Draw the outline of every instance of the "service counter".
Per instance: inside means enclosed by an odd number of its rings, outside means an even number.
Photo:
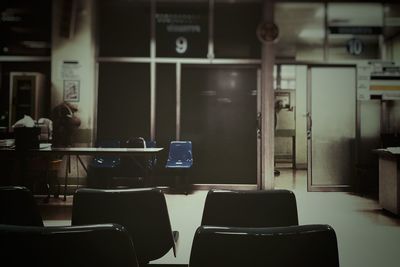
[[[400,216],[400,164],[399,166],[400,158],[400,147],[391,147],[384,149],[377,149],[373,151],[379,154],[379,203],[382,208],[395,214]]]

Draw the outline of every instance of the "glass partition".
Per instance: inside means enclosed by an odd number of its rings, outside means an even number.
[[[150,1],[138,0],[134,1],[116,0],[109,1],[107,0],[100,0],[98,8],[98,17],[99,55],[102,57],[150,57]]]
[[[97,122],[98,131],[97,132],[97,140],[126,139],[139,136],[148,139],[150,135],[150,89],[150,68],[149,64],[102,63],[99,67],[98,109]]]

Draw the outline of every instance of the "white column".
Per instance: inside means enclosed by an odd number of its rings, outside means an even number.
[[[96,76],[95,72],[96,68],[95,56],[94,19],[94,0],[82,1],[75,1],[76,5],[71,14],[68,21],[61,21],[62,16],[62,12],[66,12],[62,5],[63,1],[55,0],[53,3],[52,52],[51,71],[52,75],[51,80],[52,84],[51,91],[51,108],[63,102],[64,86],[64,80],[75,80],[79,81],[79,96],[75,103],[78,108],[77,116],[81,119],[81,125],[78,130],[79,140],[84,143],[92,143],[92,133],[94,125],[96,92],[95,94]],[[77,62],[76,67],[74,70],[74,75],[67,75],[62,73],[65,62]],[[70,37],[62,36],[60,29],[62,23],[69,23],[71,30]]]
[[[261,189],[274,189],[274,99],[273,78],[274,56],[274,42],[267,42],[262,44],[262,53],[261,98],[262,128],[261,155],[262,162],[261,171]],[[272,0],[264,0],[263,17],[264,22],[274,22],[273,14],[274,12],[274,4]]]

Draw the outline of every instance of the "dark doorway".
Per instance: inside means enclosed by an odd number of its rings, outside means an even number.
[[[182,67],[181,127],[181,140],[191,140],[193,144],[194,165],[188,175],[193,183],[212,184],[257,184],[257,127],[256,123],[257,113],[257,68],[253,66],[229,66],[225,65],[209,66],[187,65]]]

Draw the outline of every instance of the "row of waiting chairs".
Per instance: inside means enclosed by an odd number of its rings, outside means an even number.
[[[151,172],[157,163],[157,159],[154,155],[150,160],[143,157],[137,157],[134,159],[130,157],[102,156],[93,158],[89,165],[88,172],[88,186],[95,188],[117,188],[122,186],[117,181],[125,181],[125,187],[143,187],[149,182],[143,180],[146,172]],[[171,169],[178,169],[183,170],[180,174],[186,183],[185,170],[190,169],[193,163],[192,146],[191,141],[171,141],[169,147],[168,158],[164,168]],[[148,141],[141,137],[137,138],[129,139],[123,142],[115,140],[99,142],[98,147],[104,147],[150,148],[156,148],[156,141]],[[185,186],[185,193],[187,193],[187,186]]]
[[[189,266],[197,267],[206,266],[339,266],[335,232],[330,226],[322,225],[298,226],[296,199],[292,192],[285,190],[261,191],[236,191],[210,190],[207,196],[201,225],[196,231],[192,247]],[[150,261],[161,257],[175,246],[177,234],[172,233],[164,195],[159,189],[100,190],[90,189],[79,189],[74,196],[72,227],[43,227],[39,222],[36,227],[10,226],[0,226],[0,245],[2,249],[10,239],[28,243],[32,241],[41,244],[53,244],[47,239],[58,240],[57,250],[46,259],[37,258],[37,263],[46,266],[43,262],[59,256],[70,263],[84,256],[88,266],[98,265],[103,266],[108,262],[113,262],[114,247],[121,247],[124,253],[131,250],[131,256],[123,260],[120,254],[118,264],[107,264],[118,266],[136,266],[132,258],[136,258],[139,265],[144,266]],[[26,225],[26,223],[12,220],[3,214],[0,218],[0,224],[15,224]],[[46,257],[47,250],[35,250],[29,253]],[[116,223],[120,225],[93,225],[99,223]],[[79,240],[80,232],[84,233],[80,243]],[[27,208],[36,208],[31,203]],[[102,259],[110,254],[111,259]],[[10,197],[10,187],[7,193]],[[100,249],[98,244],[104,245]],[[79,243],[74,247],[74,242]],[[18,236],[17,240],[12,238]]]
[[[192,247],[189,266],[193,267],[242,266],[306,266],[310,267],[317,266],[335,267],[339,266],[338,251],[335,231],[329,225],[309,225],[299,226],[296,199],[294,193],[288,190],[252,191],[218,190],[210,190],[207,195],[202,217],[201,225],[196,232]]]

